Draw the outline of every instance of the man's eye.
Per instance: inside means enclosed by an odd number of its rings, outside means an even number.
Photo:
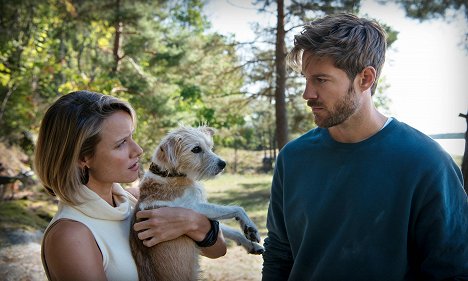
[[[325,80],[327,79],[317,78],[317,82],[319,83],[323,83],[327,81]]]
[[[191,150],[193,153],[198,153],[202,152],[202,148],[199,146],[197,146],[195,147]]]

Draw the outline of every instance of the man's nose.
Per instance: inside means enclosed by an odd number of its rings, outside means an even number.
[[[305,100],[315,99],[319,96],[317,96],[317,91],[311,85],[307,85],[307,83],[302,96]]]

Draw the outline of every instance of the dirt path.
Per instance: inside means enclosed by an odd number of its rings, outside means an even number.
[[[47,279],[42,267],[40,248],[40,242],[43,234],[39,231],[34,233],[14,230],[16,231],[4,231],[0,232],[0,280],[9,281],[46,281]],[[249,255],[240,247],[229,247],[226,256],[213,260],[202,257],[200,261],[203,281],[256,281],[261,280],[261,256]]]

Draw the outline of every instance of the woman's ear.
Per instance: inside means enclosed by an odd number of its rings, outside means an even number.
[[[86,167],[90,168],[89,167],[90,162],[90,158],[85,156],[83,156],[78,160],[78,164],[81,169],[85,168]]]
[[[375,81],[376,77],[376,69],[371,66],[367,66],[358,74],[359,82],[359,86],[361,91],[364,92],[371,89]]]

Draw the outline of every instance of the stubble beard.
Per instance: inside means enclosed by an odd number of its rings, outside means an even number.
[[[359,105],[358,100],[356,97],[356,93],[354,90],[353,85],[350,85],[346,94],[343,99],[339,100],[331,110],[324,109],[328,116],[324,117],[319,116],[314,114],[314,119],[315,123],[318,127],[325,128],[329,128],[340,124],[347,120],[351,115],[355,113]],[[313,102],[310,103],[314,104]]]

